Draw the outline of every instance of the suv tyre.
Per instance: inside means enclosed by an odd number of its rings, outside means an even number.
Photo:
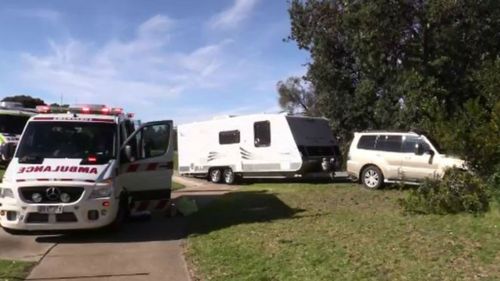
[[[361,181],[366,188],[371,189],[380,189],[383,185],[384,181],[384,177],[380,169],[374,165],[370,165],[363,169],[363,170],[361,174]]]

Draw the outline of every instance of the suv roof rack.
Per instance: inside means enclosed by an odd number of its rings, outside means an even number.
[[[416,130],[407,131],[395,130],[365,130],[360,132],[361,133],[417,133],[417,134],[419,133],[414,131]]]

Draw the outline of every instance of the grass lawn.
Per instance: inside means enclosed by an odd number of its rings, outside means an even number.
[[[0,260],[0,279],[1,281],[5,281],[24,280],[24,279],[29,273],[29,272],[33,265],[33,263],[26,262],[10,261]]]
[[[413,280],[500,280],[500,210],[498,202],[494,203],[492,211],[480,218],[471,215],[423,216],[407,216],[401,213],[397,200],[405,195],[405,191],[393,190],[370,191],[353,184],[258,184],[243,187],[241,192],[227,194],[190,218],[190,235],[188,239],[187,252],[189,260],[202,280]]]

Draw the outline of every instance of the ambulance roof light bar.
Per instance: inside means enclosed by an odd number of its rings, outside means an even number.
[[[124,110],[121,108],[115,108],[109,107],[105,105],[75,105],[70,107],[66,107],[52,106],[43,105],[36,108],[38,113],[63,113],[86,114],[110,115],[119,115],[124,114]]]

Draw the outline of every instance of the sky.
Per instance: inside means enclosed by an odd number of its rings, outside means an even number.
[[[298,49],[294,42],[283,42],[290,32],[287,0],[150,0],[144,1],[102,0],[83,0],[73,1],[1,0],[0,7],[0,97],[21,94],[42,98],[48,103],[59,102],[74,104],[91,103],[122,107],[144,121],[172,119],[178,124],[209,119],[221,115],[278,112],[276,83],[289,77],[304,75],[309,54]]]

